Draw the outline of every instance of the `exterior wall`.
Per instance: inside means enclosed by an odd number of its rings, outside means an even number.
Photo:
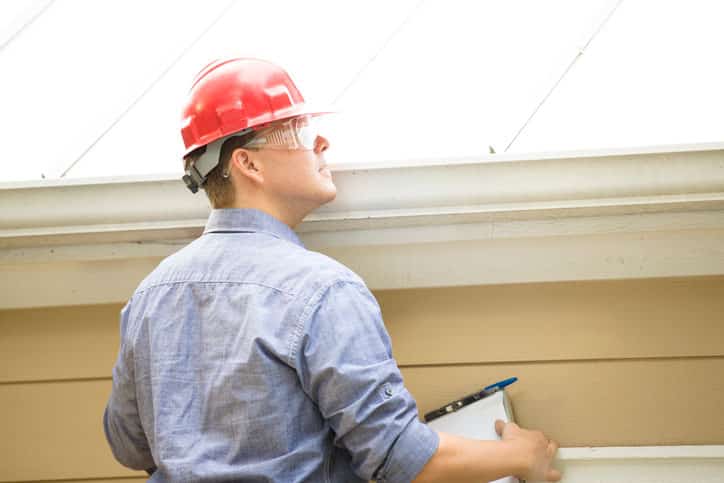
[[[424,412],[498,379],[516,375],[521,380],[509,389],[519,424],[544,430],[565,446],[724,445],[724,377],[724,276],[667,279],[546,283],[376,291],[406,383]],[[118,349],[118,313],[122,304],[0,310],[0,427],[4,436],[0,441],[0,481],[81,480],[88,482],[112,478],[130,482],[144,481],[140,474],[125,469],[115,463],[104,440],[101,422],[103,409],[110,390],[110,372]]]

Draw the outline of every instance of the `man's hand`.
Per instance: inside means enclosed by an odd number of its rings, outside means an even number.
[[[515,475],[526,480],[557,482],[561,479],[561,473],[552,467],[553,461],[559,445],[545,436],[542,432],[522,429],[515,423],[506,423],[498,419],[495,423],[496,432],[501,436],[503,441],[515,447],[515,451],[523,456],[523,465],[521,474]]]
[[[560,480],[562,474],[551,466],[559,444],[548,439],[542,432],[525,430],[514,423],[506,424],[502,421],[496,421],[495,427],[502,440],[480,440],[462,437],[438,431],[439,443],[436,451],[414,480],[415,483],[478,483],[482,481],[492,481],[511,475],[526,480],[549,481],[554,482]]]

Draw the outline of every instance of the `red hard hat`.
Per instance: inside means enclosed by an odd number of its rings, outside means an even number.
[[[263,60],[247,58],[236,58],[220,61],[214,61],[202,69],[196,77],[191,87],[188,99],[183,110],[181,132],[185,146],[184,156],[196,149],[228,135],[271,122],[306,114],[322,114],[309,107],[286,71],[274,64]]]

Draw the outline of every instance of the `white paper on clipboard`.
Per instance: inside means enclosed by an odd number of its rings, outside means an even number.
[[[498,419],[508,422],[514,421],[514,416],[511,404],[505,392],[501,390],[491,395],[463,407],[454,412],[442,416],[427,423],[432,429],[473,439],[486,440],[500,440],[495,430],[495,421]],[[506,477],[496,480],[492,483],[520,483],[516,477]]]

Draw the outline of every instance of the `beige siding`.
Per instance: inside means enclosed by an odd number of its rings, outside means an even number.
[[[724,417],[720,414],[724,403],[724,358],[689,359],[522,363],[490,365],[428,367],[402,369],[406,383],[419,402],[420,411],[424,413],[488,382],[515,375],[521,379],[509,391],[517,420],[522,426],[541,429],[566,447],[581,446],[614,446],[724,444]]]
[[[605,281],[468,287],[385,291],[377,294],[394,345],[395,355],[401,365],[604,359],[724,356],[724,276],[711,278],[665,279],[642,281]]]
[[[119,313],[123,304],[80,306],[0,311],[0,382],[52,380],[109,377],[117,355],[119,339]]]
[[[105,441],[102,426],[102,414],[111,386],[110,379],[97,380],[10,384],[0,385],[0,425],[5,435],[0,441],[0,454],[3,460],[0,466],[0,481],[19,481],[127,476],[137,473],[126,469],[115,462]]]
[[[518,421],[524,425],[544,429],[566,446],[597,445],[724,444],[724,377],[724,277],[538,284],[376,291],[407,384],[423,412],[497,379],[515,375],[521,379],[510,391]],[[0,441],[0,481],[75,480],[141,482],[140,474],[124,469],[114,462],[106,445],[101,424],[102,413],[110,388],[110,373],[118,347],[118,313],[123,304],[0,311],[0,426],[5,437]]]

